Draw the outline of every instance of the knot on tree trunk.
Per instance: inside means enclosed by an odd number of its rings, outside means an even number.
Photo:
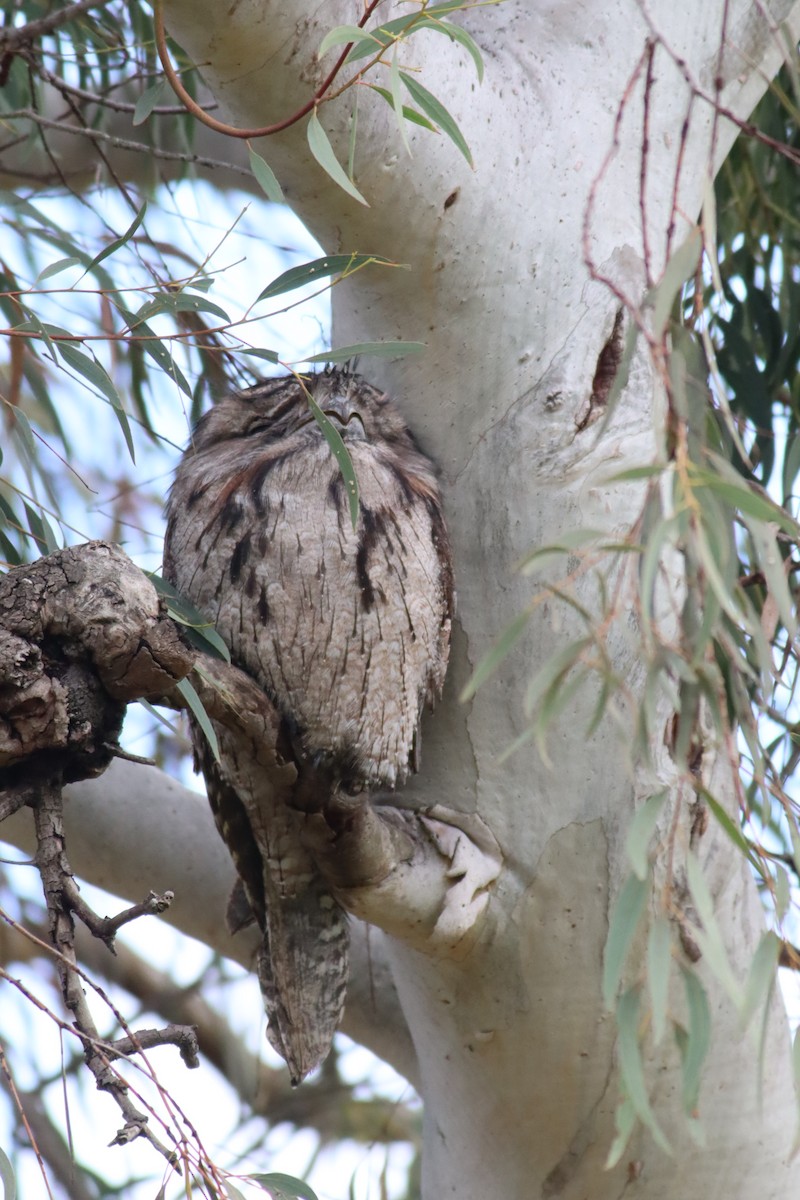
[[[0,766],[8,776],[34,753],[68,781],[100,774],[109,761],[121,727],[127,701],[140,698],[155,699],[167,694],[191,667],[195,655],[183,645],[151,582],[118,547],[99,540],[58,552],[29,565],[14,568],[0,579]]]

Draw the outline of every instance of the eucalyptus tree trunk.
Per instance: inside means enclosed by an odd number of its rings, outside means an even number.
[[[619,1097],[615,1019],[604,1009],[600,982],[611,908],[627,871],[623,842],[638,802],[675,779],[661,727],[651,767],[631,770],[606,722],[586,736],[596,695],[576,695],[549,735],[549,764],[530,741],[502,762],[501,753],[524,729],[523,696],[536,667],[575,632],[551,603],[540,603],[511,655],[467,705],[457,698],[479,660],[532,598],[531,582],[514,569],[525,553],[582,525],[625,533],[637,509],[637,492],[608,482],[613,473],[654,459],[663,421],[662,387],[646,353],[638,352],[611,423],[598,422],[621,351],[623,327],[698,218],[706,189],[738,130],[714,106],[745,119],[780,63],[782,20],[800,27],[800,8],[787,1],[687,0],[653,7],[652,25],[638,0],[508,0],[457,17],[483,50],[487,74],[479,87],[466,55],[436,32],[419,33],[402,53],[457,120],[474,156],[474,170],[449,140],[409,126],[407,154],[385,100],[360,89],[354,176],[367,208],[334,185],[310,156],[303,122],[259,144],[292,205],[328,252],[376,253],[411,267],[401,271],[365,270],[333,289],[333,345],[400,338],[427,342],[427,354],[361,368],[396,397],[417,437],[441,467],[456,570],[458,609],[447,694],[423,730],[423,770],[403,794],[403,803],[440,807],[440,829],[462,827],[481,863],[464,867],[469,932],[444,942],[418,937],[398,898],[377,949],[377,1013],[355,983],[347,1028],[414,1077],[425,1103],[424,1196],[611,1198],[629,1190],[642,1198],[724,1196],[732,1200],[781,1200],[800,1184],[800,1165],[788,1162],[795,1117],[787,1035],[777,1012],[766,1044],[763,1105],[759,1105],[756,1051],[740,1036],[735,1011],[709,974],[703,976],[712,1001],[713,1035],[699,1106],[707,1145],[691,1141],[681,1111],[676,1055],[662,1046],[648,1050],[648,1083],[654,1109],[676,1152],[669,1158],[644,1130],[635,1134],[620,1164],[604,1171]],[[241,126],[266,125],[299,108],[324,77],[338,50],[318,63],[314,53],[328,29],[357,19],[351,3],[251,0],[225,7],[208,0],[165,0],[166,27],[194,61],[230,119]],[[761,909],[745,864],[711,826],[697,846],[732,963],[744,971],[762,927]],[[111,803],[137,769],[126,766],[75,790],[75,805],[125,842],[126,802]],[[346,96],[318,113],[340,160],[347,162],[350,103]],[[196,891],[209,883],[188,873],[172,918],[197,932]],[[131,888],[161,886],[144,865],[147,843],[138,837],[126,867]],[[637,683],[636,641],[614,636],[617,672]],[[171,832],[196,822],[192,802],[174,789]],[[715,771],[717,794],[732,794],[722,760]],[[90,877],[103,873],[73,849],[74,864]],[[222,906],[225,868],[210,865]],[[151,808],[155,843],[167,810]],[[221,927],[202,934],[224,947]]]

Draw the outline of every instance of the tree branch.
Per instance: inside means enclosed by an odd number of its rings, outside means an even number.
[[[77,2],[55,11],[44,17],[30,21],[22,26],[9,26],[0,31],[0,55],[4,56],[49,34],[92,9],[101,9],[109,4],[111,0],[77,0]]]
[[[50,941],[58,951],[58,967],[65,1004],[73,1015],[87,1064],[99,1087],[113,1097],[125,1119],[125,1126],[115,1140],[126,1140],[141,1135],[172,1165],[177,1161],[174,1149],[165,1145],[150,1127],[147,1114],[139,1110],[130,1099],[128,1085],[111,1067],[107,1045],[98,1033],[78,972],[74,941],[74,927],[64,879],[72,877],[65,853],[60,778],[51,774],[48,778],[42,777],[33,809],[37,841],[37,863],[42,881],[49,920]],[[138,1049],[133,1038],[129,1054]]]

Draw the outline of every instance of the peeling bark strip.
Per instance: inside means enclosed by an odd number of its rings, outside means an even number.
[[[175,625],[168,618],[151,583],[120,549],[104,542],[91,542],[13,569],[0,579],[0,768],[11,768],[33,754],[48,753],[66,782],[99,774],[110,761],[128,700],[161,697],[188,673],[195,656],[183,646]]]

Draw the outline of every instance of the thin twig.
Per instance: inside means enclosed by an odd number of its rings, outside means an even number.
[[[45,128],[53,129],[63,133],[84,136],[96,142],[108,142],[118,149],[145,154],[151,157],[168,161],[177,161],[216,169],[229,170],[251,179],[252,175],[249,168],[195,154],[166,150],[143,143],[119,137],[102,130],[80,127],[68,122],[49,119],[40,115],[30,108],[2,112],[2,120],[30,120]],[[9,147],[0,147],[0,154],[3,150]]]
[[[30,21],[22,26],[9,26],[0,31],[0,54],[4,55],[15,52],[20,46],[28,44],[50,33],[90,10],[107,7],[111,0],[77,0],[79,1],[41,18]]]
[[[640,214],[642,229],[642,242],[646,284],[649,290],[653,285],[652,266],[647,211],[647,166],[650,141],[650,104],[654,78],[654,63],[656,44],[652,39],[648,39],[645,78],[643,98],[643,116],[642,143],[640,161]]]
[[[130,1036],[107,1043],[109,1049],[117,1052],[120,1056],[127,1057],[149,1049],[166,1045],[175,1045],[179,1050],[182,1059],[188,1068],[195,1069],[200,1066],[198,1041],[195,1028],[190,1026],[170,1024],[160,1029],[137,1030]]]
[[[110,95],[92,92],[72,84],[37,62],[35,69],[40,78],[51,85],[63,95],[68,95],[116,112],[134,114],[137,107],[136,103],[112,99]],[[148,115],[163,116],[181,116],[186,114],[185,104],[159,105],[149,110]],[[209,100],[209,109],[218,108],[218,102]]]
[[[136,1108],[130,1099],[128,1086],[112,1069],[97,1029],[81,983],[74,945],[74,925],[71,909],[71,893],[75,886],[65,849],[60,775],[42,775],[32,802],[37,841],[36,861],[41,876],[47,909],[52,943],[59,951],[58,968],[65,1005],[72,1013],[88,1067],[94,1076],[98,1087],[113,1096],[125,1119],[125,1127],[116,1137],[128,1141],[134,1136],[144,1136],[172,1166],[176,1163],[175,1151],[163,1143],[148,1125],[148,1116]]]
[[[145,900],[122,911],[114,917],[99,917],[83,899],[74,880],[68,876],[63,881],[65,898],[71,911],[78,917],[94,936],[103,941],[113,951],[113,942],[117,932],[125,925],[143,916],[160,915],[168,909],[174,898],[173,891],[167,891],[161,895],[151,891]]]
[[[0,823],[18,811],[28,803],[28,796],[25,790],[21,787],[17,789],[4,789],[0,794]]]
[[[43,1156],[22,1104],[20,1096],[10,1071],[3,1048],[0,1045],[0,1070],[6,1082],[6,1087],[12,1098],[26,1132],[42,1173],[44,1183],[48,1196],[53,1200],[52,1192],[50,1188]]]

